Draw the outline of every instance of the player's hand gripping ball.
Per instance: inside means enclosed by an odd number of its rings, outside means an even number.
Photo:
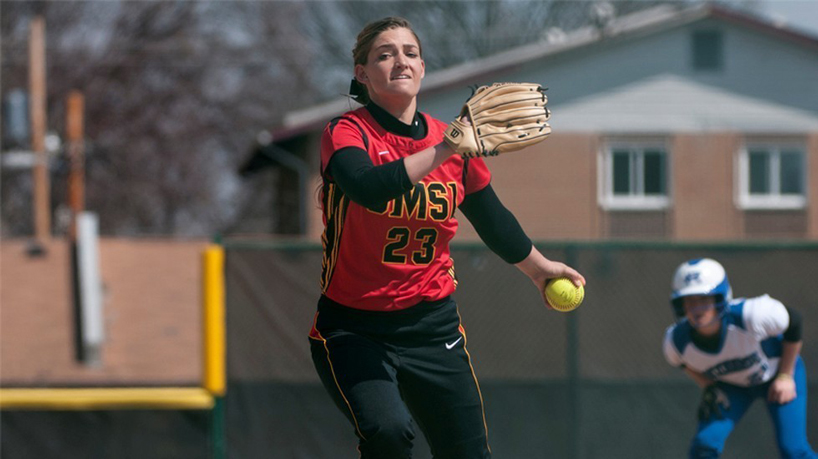
[[[544,291],[546,299],[549,305],[554,309],[561,312],[568,312],[577,308],[582,302],[584,298],[584,286],[577,287],[572,280],[564,277],[549,280],[546,285]]]

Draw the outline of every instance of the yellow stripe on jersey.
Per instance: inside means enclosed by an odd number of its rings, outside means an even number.
[[[326,221],[326,227],[322,236],[323,253],[322,264],[321,289],[323,294],[327,292],[338,257],[345,216],[350,201],[335,183],[327,183],[324,187],[324,200],[323,205]]]

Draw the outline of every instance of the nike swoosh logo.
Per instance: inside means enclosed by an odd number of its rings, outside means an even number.
[[[377,154],[381,155],[387,154],[389,153],[388,149],[387,151],[382,151]]]
[[[458,343],[462,340],[462,336],[458,338],[458,339],[451,343],[446,343],[445,346],[447,350],[449,350],[451,349]]]

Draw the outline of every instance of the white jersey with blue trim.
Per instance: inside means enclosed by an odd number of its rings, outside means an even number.
[[[767,382],[776,375],[782,350],[782,334],[789,325],[789,315],[783,304],[767,295],[731,301],[722,320],[721,335],[717,349],[710,351],[700,349],[692,341],[692,326],[685,319],[669,327],[666,332],[663,347],[665,358],[671,365],[679,367],[683,366],[712,379],[743,387],[753,386]]]

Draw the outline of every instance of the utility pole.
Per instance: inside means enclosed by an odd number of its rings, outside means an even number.
[[[69,167],[67,194],[71,216],[68,231],[70,250],[70,267],[72,283],[72,292],[74,319],[75,357],[78,362],[98,364],[98,353],[87,347],[85,342],[86,335],[84,331],[85,319],[83,312],[83,290],[78,239],[78,222],[81,213],[84,209],[84,149],[83,141],[84,119],[84,97],[79,91],[71,91],[66,101],[66,144]]]
[[[30,116],[32,137],[31,142],[34,155],[34,164],[32,168],[33,177],[33,207],[36,250],[42,253],[50,239],[51,232],[50,203],[50,187],[48,157],[45,146],[46,122],[46,79],[45,56],[45,22],[43,16],[37,16],[32,21],[30,28],[29,53]]]
[[[99,254],[98,221],[96,214],[85,211],[85,201],[84,184],[85,179],[84,142],[84,97],[81,92],[74,90],[69,93],[66,102],[66,146],[70,164],[68,182],[68,202],[71,212],[71,222],[69,229],[75,329],[75,356],[77,361],[89,366],[96,367],[102,364],[102,348],[104,340],[104,316]]]
[[[84,142],[84,95],[80,92],[75,90],[70,92],[67,99],[66,130],[68,155],[70,166],[68,182],[68,202],[71,213],[71,223],[69,227],[69,237],[72,243],[76,243],[76,220],[80,212],[84,211],[85,201],[84,183],[85,179]]]

